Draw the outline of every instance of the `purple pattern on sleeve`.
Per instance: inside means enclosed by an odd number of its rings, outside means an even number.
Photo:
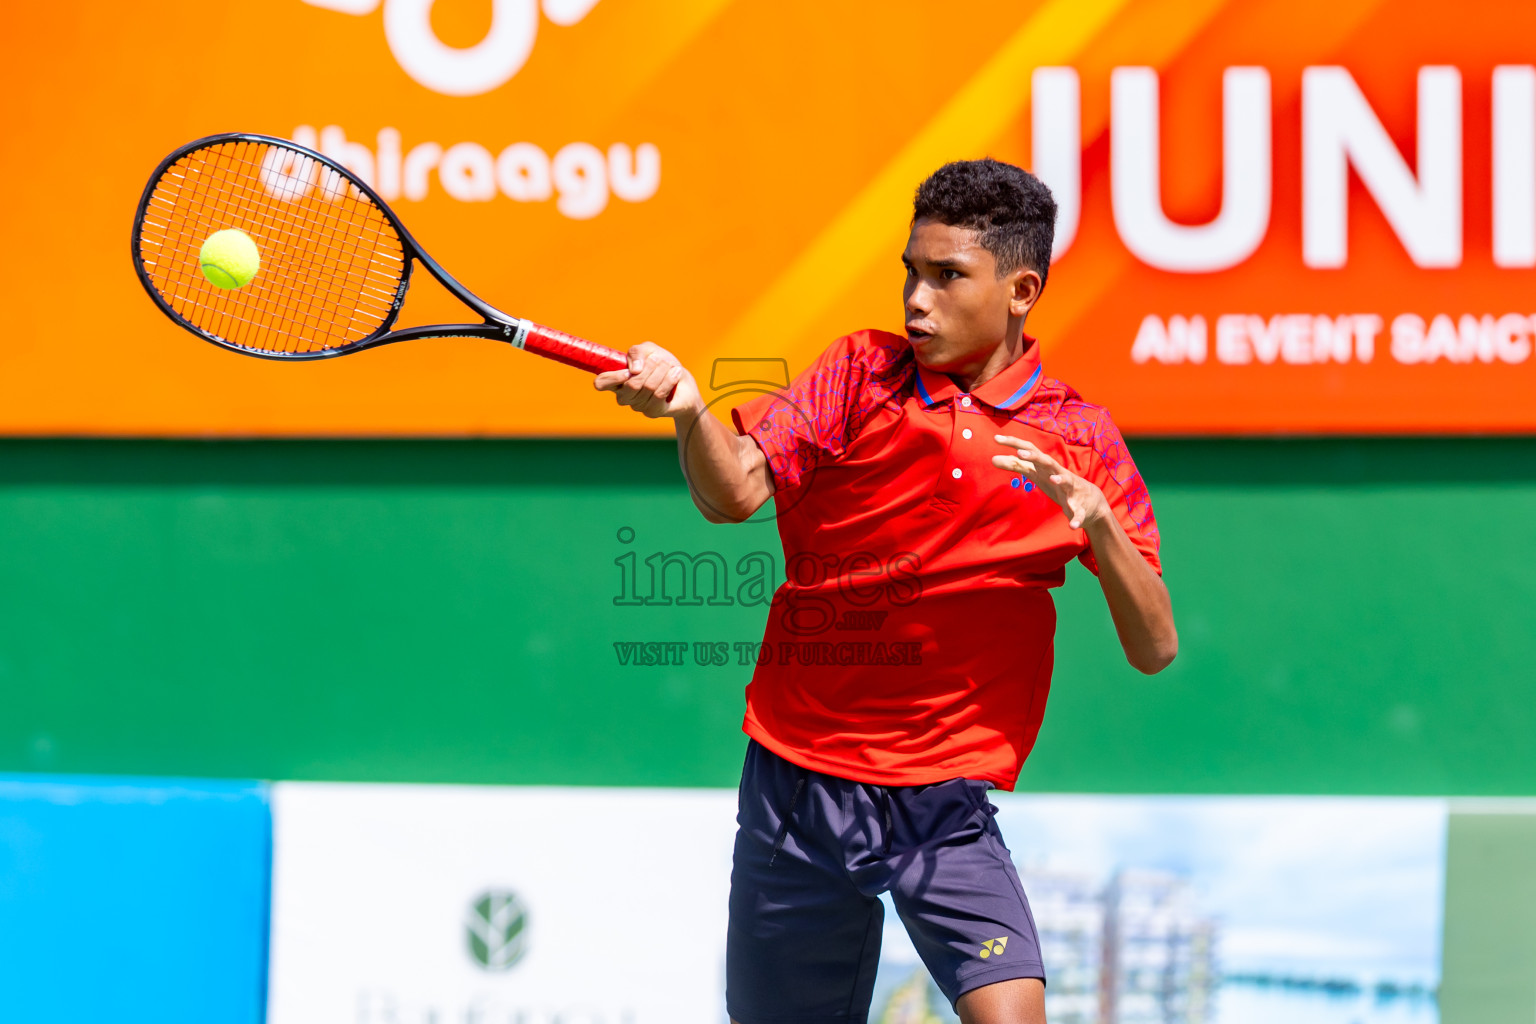
[[[898,392],[909,387],[914,374],[910,345],[897,336],[868,331],[841,338],[809,370],[778,394],[778,398],[750,431],[766,454],[777,487],[786,490],[798,486],[804,477],[824,462],[838,459],[851,445],[873,413]]]
[[[1098,456],[1108,478],[1123,491],[1128,517],[1155,548],[1159,543],[1159,534],[1147,488],[1133,461],[1121,435],[1105,408],[1086,402],[1072,387],[1052,378],[1045,378],[1033,398],[1014,419],[1059,436],[1069,445],[1091,448]]]

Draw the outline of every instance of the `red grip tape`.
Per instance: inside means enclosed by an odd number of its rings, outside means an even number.
[[[628,363],[625,355],[608,347],[541,325],[531,325],[522,346],[525,350],[570,366],[596,373],[627,368]]]

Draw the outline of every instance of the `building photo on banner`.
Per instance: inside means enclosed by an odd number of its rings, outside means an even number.
[[[0,185],[8,195],[0,290],[0,1021],[238,1024],[733,1024],[1042,1024],[1155,1024],[1531,1024],[1536,1015],[1536,4],[1492,0],[848,0],[72,0],[0,9]]]

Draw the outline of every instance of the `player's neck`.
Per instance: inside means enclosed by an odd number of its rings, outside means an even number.
[[[1007,335],[992,351],[976,369],[970,372],[958,371],[945,374],[964,392],[971,392],[1007,369],[1025,353],[1030,343],[1024,336],[1022,318],[1016,325],[1011,323]]]

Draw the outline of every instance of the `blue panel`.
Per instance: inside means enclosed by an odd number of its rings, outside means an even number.
[[[264,1014],[271,836],[269,801],[261,783],[113,777],[0,776],[0,1020],[132,1024],[262,1024]]]

